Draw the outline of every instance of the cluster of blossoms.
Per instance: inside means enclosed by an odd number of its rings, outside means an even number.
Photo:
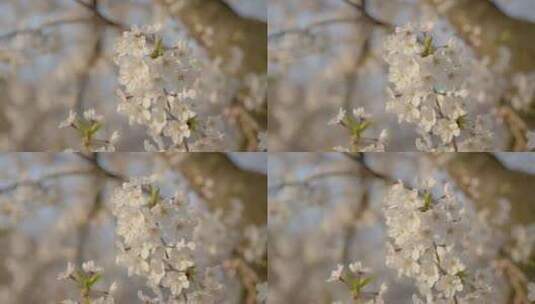
[[[435,181],[431,179],[424,183],[423,190],[407,189],[401,182],[391,187],[385,199],[384,209],[388,236],[386,265],[396,269],[399,275],[414,279],[420,294],[426,300],[421,300],[417,295],[413,295],[414,303],[474,303],[489,302],[496,288],[495,283],[496,278],[492,268],[478,267],[478,269],[470,269],[469,264],[484,260],[483,255],[493,256],[492,250],[484,247],[481,240],[490,239],[489,235],[485,235],[484,229],[480,229],[477,219],[472,217],[457,200],[446,184],[444,188],[444,195],[438,199],[433,198],[432,191]]]
[[[105,152],[115,152],[115,146],[119,139],[119,133],[115,130],[108,140],[104,140],[95,138],[96,134],[100,131],[103,125],[102,121],[103,119],[102,115],[97,115],[94,109],[89,109],[84,112],[82,117],[79,117],[75,112],[71,110],[67,118],[59,124],[59,128],[65,128],[70,127],[75,129],[79,134],[82,140],[83,148],[88,151]]]
[[[159,189],[153,186],[153,178],[145,178],[123,184],[122,188],[116,190],[112,196],[113,208],[112,212],[117,218],[117,225],[116,232],[120,239],[117,244],[120,252],[117,256],[117,263],[128,267],[129,275],[135,274],[147,278],[147,283],[158,297],[151,299],[140,293],[140,298],[151,303],[158,303],[177,300],[183,298],[195,299],[200,291],[196,291],[198,285],[198,271],[194,258],[196,246],[193,240],[193,233],[198,221],[191,208],[186,202],[185,196],[178,193],[173,198],[167,199],[160,198]]]
[[[475,149],[487,151],[491,135],[483,126],[482,116],[473,117],[469,108],[469,102],[476,93],[469,90],[467,79],[470,77],[475,63],[459,40],[451,37],[444,45],[439,45],[432,33],[432,26],[419,27],[408,24],[403,27],[396,28],[395,33],[386,38],[384,57],[389,66],[389,80],[392,86],[387,90],[390,96],[385,109],[396,114],[400,122],[407,122],[417,126],[417,130],[421,137],[416,141],[417,149],[427,151],[461,151]]]
[[[105,304],[115,304],[113,294],[117,288],[116,283],[112,283],[107,291],[100,291],[93,288],[96,283],[100,281],[101,278],[102,268],[95,265],[94,261],[83,262],[81,269],[77,270],[73,264],[69,262],[66,270],[58,275],[57,280],[70,280],[75,281],[80,290],[81,301],[65,300],[60,303],[65,304],[78,304],[82,303]]]
[[[517,263],[524,264],[528,264],[535,248],[535,225],[524,226],[522,225],[517,225],[512,228],[511,235],[511,240],[512,244],[507,250],[512,260]]]
[[[524,74],[520,73],[513,76],[512,81],[512,87],[514,91],[511,97],[511,103],[514,108],[518,110],[525,111],[529,111],[534,101],[535,97],[535,86],[532,85],[535,80],[535,73]]]
[[[364,136],[363,134],[371,125],[370,115],[362,108],[353,109],[353,115],[348,115],[344,109],[340,108],[337,116],[329,121],[328,125],[340,125],[349,131],[351,136],[351,148],[341,147],[335,147],[335,150],[341,152],[384,152],[388,136],[387,130],[382,129],[378,138],[372,138]]]
[[[373,279],[370,275],[370,269],[363,266],[361,262],[357,261],[348,265],[350,271],[344,273],[344,265],[338,264],[336,269],[332,271],[330,276],[327,280],[327,282],[339,282],[344,284],[349,290],[353,299],[363,301],[358,303],[371,304],[384,304],[383,297],[387,290],[387,285],[383,283],[381,284],[378,292],[363,291],[372,283]],[[334,302],[338,304],[342,302]]]
[[[153,27],[135,28],[125,32],[115,45],[115,53],[114,60],[119,67],[119,83],[125,87],[117,91],[121,100],[117,111],[128,116],[130,124],[137,124],[147,126],[149,135],[158,147],[150,149],[162,150],[170,147],[184,150],[188,149],[188,140],[197,127],[197,115],[192,108],[198,94],[199,78],[199,71],[195,58],[185,41],[181,41],[171,48],[164,47],[162,38],[157,36],[159,29],[158,25]],[[146,142],[146,148],[153,145]]]

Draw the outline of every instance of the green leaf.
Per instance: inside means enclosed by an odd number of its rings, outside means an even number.
[[[198,124],[197,117],[195,116],[191,118],[187,121],[188,128],[189,127],[192,132],[195,132],[198,126]]]
[[[85,286],[89,289],[100,280],[101,276],[101,274],[100,273],[96,273],[90,277],[85,281]]]
[[[435,51],[435,49],[433,45],[433,38],[430,34],[426,33],[425,34],[423,43],[424,49],[424,50],[421,56],[424,57],[426,57],[433,54]]]
[[[425,212],[431,209],[432,205],[432,196],[430,192],[426,191],[424,194],[424,206],[419,209],[421,212]]]
[[[156,44],[154,49],[150,56],[153,59],[155,59],[163,55],[164,53],[164,49],[162,40],[159,36],[156,41]]]
[[[466,115],[464,115],[457,118],[456,122],[458,126],[461,130],[465,128],[466,127],[467,119],[466,120]]]
[[[90,136],[94,135],[95,134],[99,131],[102,126],[103,125],[99,122],[93,122],[93,123],[90,127],[88,132]]]
[[[159,187],[153,186],[151,184],[150,193],[149,206],[152,207],[156,205],[159,201],[160,197],[160,191]]]
[[[367,277],[363,278],[357,278],[352,280],[351,283],[351,292],[358,295],[359,294],[361,293],[362,289],[368,285],[374,280],[373,277]]]
[[[360,289],[364,288],[366,286],[372,282],[373,280],[373,278],[371,277],[366,277],[368,278],[364,278],[360,280]]]
[[[371,123],[371,122],[367,120],[363,120],[362,122],[357,122],[353,120],[353,124],[351,127],[352,136],[359,138],[360,138],[362,134],[366,129],[370,127]]]

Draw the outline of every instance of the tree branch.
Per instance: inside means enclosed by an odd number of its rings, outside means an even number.
[[[508,65],[509,73],[524,72],[532,71],[535,67],[535,28],[535,24],[530,22],[513,18],[507,15],[503,12],[492,2],[488,0],[457,0],[444,14],[449,20],[460,36],[471,45],[480,56],[486,56],[495,61],[499,58],[500,52],[500,47],[507,47],[511,52],[511,64]],[[446,0],[425,0],[439,11],[442,4]],[[473,32],[474,28],[481,28],[480,36],[474,37]]]
[[[244,85],[246,77],[252,75],[266,76],[267,72],[267,24],[261,21],[241,16],[222,0],[193,0],[187,2],[179,9],[171,13],[186,27],[190,34],[207,52],[210,58],[214,61],[221,60],[223,70],[228,76],[241,80],[242,86],[235,98],[235,102],[243,103],[242,95],[247,96],[247,91]],[[254,127],[259,125],[263,131],[267,126],[267,100],[255,111],[248,111],[245,116],[243,111],[230,111],[237,116],[238,127],[245,141],[244,146],[251,150],[256,147],[256,139],[259,131]],[[166,0],[156,0],[170,9],[171,5]],[[235,63],[241,57],[242,61],[238,67]],[[255,123],[251,124],[250,118],[254,118]]]
[[[242,224],[244,227],[250,224],[263,225],[267,224],[267,178],[265,174],[255,172],[242,169],[236,166],[225,154],[217,153],[192,153],[184,155],[180,154],[168,153],[163,155],[170,165],[182,174],[189,182],[192,189],[198,193],[206,202],[209,208],[213,210],[219,209],[223,211],[231,210],[235,201],[238,200],[243,204],[243,211]]]
[[[98,10],[98,6],[96,1],[91,4],[88,4],[81,0],[72,0],[75,2],[79,4],[88,10],[90,10],[97,19],[104,24],[112,27],[122,31],[128,30],[129,28],[128,26],[121,23],[113,20],[105,16]]]
[[[40,34],[46,29],[57,27],[64,25],[84,23],[88,23],[92,22],[93,18],[81,17],[76,17],[78,18],[60,19],[46,22],[34,28],[26,28],[14,30],[10,32],[0,35],[0,40],[10,39],[18,35],[25,34]]]
[[[7,193],[13,191],[22,186],[39,185],[46,181],[63,178],[76,175],[85,175],[92,174],[93,170],[85,168],[78,168],[74,169],[71,169],[63,171],[59,171],[47,174],[41,176],[36,179],[32,179],[24,180],[17,181],[1,188],[0,189],[0,193]]]
[[[448,153],[444,154],[428,154],[433,161],[439,166],[445,169],[453,180],[458,186],[474,203],[478,209],[488,209],[495,212],[499,211],[499,203],[503,198],[511,203],[511,224],[528,224],[535,221],[535,196],[533,196],[533,188],[535,184],[535,176],[524,172],[512,170],[504,166],[494,155],[487,153],[461,153],[451,154]]]
[[[269,188],[270,191],[278,191],[283,188],[288,187],[305,186],[314,181],[335,177],[359,177],[359,174],[353,170],[347,170],[343,171],[334,171],[322,172],[308,176],[300,180],[296,180],[283,182],[277,184],[270,187]]]

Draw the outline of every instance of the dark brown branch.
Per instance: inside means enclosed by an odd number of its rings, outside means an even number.
[[[350,0],[341,0],[345,3],[351,6],[357,10],[364,17],[366,22],[368,22],[373,25],[382,27],[389,30],[393,30],[394,29],[394,25],[387,22],[381,20],[371,15],[368,8],[368,4],[367,0],[362,0],[361,4],[358,4]]]
[[[96,156],[94,156],[98,153],[93,153],[89,156],[83,153],[79,152],[75,154],[77,155],[91,164],[101,173],[105,176],[112,179],[123,182],[127,181],[128,179],[127,177],[118,173],[113,172],[109,170],[100,164],[97,160]]]
[[[113,20],[105,16],[99,11],[97,6],[97,2],[93,2],[92,4],[88,4],[81,0],[72,0],[79,4],[83,7],[91,11],[98,20],[104,24],[123,31],[127,30],[130,28],[128,26],[119,22]]]
[[[366,160],[366,157],[364,153],[344,153],[345,156],[351,160],[357,163],[363,169],[364,173],[368,175],[385,181],[385,182],[392,183],[396,183],[397,181],[392,177],[388,175],[379,172],[370,167]]]
[[[92,69],[98,61],[101,55],[102,49],[102,36],[100,23],[97,14],[99,11],[98,4],[100,3],[96,0],[92,0],[91,6],[95,13],[94,12],[92,31],[96,35],[96,39],[95,43],[88,60],[87,64],[85,68],[81,73],[79,77],[78,88],[78,92],[76,98],[74,107],[78,115],[82,115],[84,111],[84,107],[83,102],[85,93],[90,80],[90,73]]]

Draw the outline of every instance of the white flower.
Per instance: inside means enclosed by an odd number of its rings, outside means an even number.
[[[381,283],[378,294],[375,298],[373,304],[384,304],[384,299],[383,299],[385,294],[388,289],[388,287],[385,283]]]
[[[370,269],[366,267],[363,267],[361,262],[359,261],[357,261],[350,264],[349,263],[349,268],[351,271],[352,272],[356,274],[366,273],[370,272]]]
[[[197,223],[193,214],[184,202],[186,198],[177,193],[176,198],[182,201],[178,205],[174,199],[159,198],[156,205],[148,195],[144,194],[143,189],[152,188],[157,176],[152,176],[125,183],[112,194],[112,212],[117,218],[117,226],[116,231],[119,240],[117,244],[119,251],[116,259],[117,263],[128,268],[128,275],[134,274],[146,278],[148,285],[158,292],[161,286],[168,288],[173,296],[177,297],[191,286],[188,271],[197,266],[194,260],[195,241],[186,241],[192,239]]]
[[[180,250],[186,248],[191,250],[195,250],[196,246],[194,242],[186,242],[186,240],[182,238],[182,239],[179,240],[176,245],[176,248]]]
[[[117,284],[115,281],[113,282],[112,283],[108,289],[108,293],[110,294],[114,294],[116,292],[117,288]]]
[[[86,272],[98,273],[102,271],[102,268],[95,265],[94,261],[91,260],[91,261],[84,262],[82,265],[82,269]]]
[[[120,135],[118,131],[114,131],[111,136],[109,140],[109,142],[111,145],[115,145],[118,141],[120,137]]]
[[[452,121],[444,119],[440,119],[435,126],[433,132],[439,136],[442,140],[444,142],[451,142],[453,138],[459,136],[460,134],[460,130],[458,124],[454,121]]]
[[[353,109],[353,116],[358,119],[360,120],[369,118],[370,116],[371,115],[366,112],[365,112],[364,108],[360,107],[356,109]]]
[[[162,286],[170,288],[172,294],[177,296],[181,294],[183,289],[185,289],[189,288],[190,284],[190,283],[187,277],[184,273],[170,272],[168,272],[162,282]]]
[[[340,108],[338,114],[332,119],[328,122],[328,125],[332,125],[341,124],[345,117],[346,113],[346,111],[342,108]]]
[[[83,114],[84,118],[88,121],[94,121],[99,122],[103,120],[103,118],[101,115],[97,115],[95,110],[93,109],[87,109]]]
[[[425,300],[433,299],[433,303],[450,303],[461,291],[463,297],[467,299],[474,298],[480,299],[493,296],[490,292],[494,285],[493,265],[480,270],[470,269],[465,259],[468,251],[479,257],[483,252],[495,250],[490,248],[486,250],[478,247],[483,246],[481,239],[488,240],[495,231],[488,229],[489,224],[481,222],[482,218],[467,213],[447,184],[444,185],[441,198],[431,197],[431,204],[426,193],[433,193],[432,187],[437,183],[434,179],[430,178],[419,182],[423,190],[408,189],[401,183],[393,185],[386,194],[384,210],[386,221],[386,232],[389,239],[386,245],[386,266],[396,269],[400,276],[405,276],[415,280],[416,286]],[[464,280],[481,287],[464,292]],[[413,297],[413,303],[425,303],[417,297]],[[474,278],[463,276],[464,272],[474,274]],[[489,273],[486,277],[480,274],[485,271]]]
[[[439,280],[436,285],[436,289],[440,292],[442,292],[446,298],[451,299],[457,293],[462,291],[463,290],[463,286],[461,281],[459,277],[455,275],[448,274],[443,276],[442,276]]]
[[[191,109],[200,89],[200,70],[196,67],[195,60],[189,48],[182,44],[176,48],[164,48],[157,57],[151,56],[156,46],[148,46],[146,36],[156,34],[159,27],[146,27],[141,29],[135,28],[125,33],[116,43],[114,61],[119,67],[119,82],[124,88],[118,92],[120,102],[117,108],[118,112],[128,116],[130,124],[139,124],[147,127],[147,132],[158,146],[156,150],[164,150],[168,144],[169,148],[184,147],[184,138],[189,138],[192,134],[188,121],[198,115]],[[172,139],[172,144],[165,141],[165,137]],[[147,149],[153,146],[149,143]]]
[[[431,107],[427,106],[423,106],[421,109],[421,119],[420,124],[423,128],[425,132],[430,132],[433,127],[436,123],[436,115],[435,110]]]
[[[331,272],[330,276],[327,280],[327,282],[331,282],[340,280],[340,278],[341,278],[344,266],[342,264],[338,264],[336,269]]]
[[[70,110],[67,118],[59,124],[59,128],[64,128],[69,127],[75,124],[77,117],[76,112],[75,112],[72,110]]]
[[[464,45],[452,38],[441,48],[434,39],[429,26],[421,26],[408,24],[397,29],[395,33],[386,38],[384,50],[384,57],[389,66],[389,80],[391,85],[387,90],[389,99],[386,104],[386,110],[396,114],[400,123],[405,122],[415,125],[418,133],[423,137],[418,139],[416,145],[419,150],[432,151],[451,151],[455,148],[454,138],[463,134],[467,138],[463,142],[457,143],[457,147],[463,149],[476,149],[481,150],[485,147],[483,138],[485,134],[477,131],[477,125],[471,124],[464,124],[462,130],[458,124],[458,119],[466,120],[470,98],[478,88],[473,88],[468,85],[466,79],[472,78],[475,70],[486,75],[484,69],[477,69],[478,63],[467,55]],[[480,116],[468,117],[468,119],[480,120]]]
[[[532,72],[528,74],[524,74],[520,73],[513,76],[512,81],[512,85],[515,89],[515,93],[511,98],[511,102],[514,108],[518,110],[529,110],[529,108],[532,103],[535,96],[535,86],[532,85],[535,80],[535,73]]]
[[[58,274],[57,279],[60,280],[64,280],[68,279],[74,274],[75,270],[74,264],[70,262],[68,262],[66,271],[62,272],[63,273]]]

